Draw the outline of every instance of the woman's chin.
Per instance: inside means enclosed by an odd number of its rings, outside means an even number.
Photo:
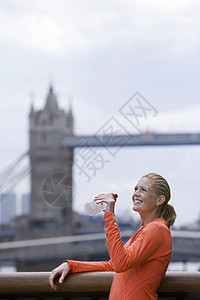
[[[138,207],[134,205],[133,204],[132,210],[138,212],[140,210],[139,207]]]

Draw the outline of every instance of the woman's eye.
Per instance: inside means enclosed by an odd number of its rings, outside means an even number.
[[[142,189],[145,193],[147,190],[143,188],[144,189]]]

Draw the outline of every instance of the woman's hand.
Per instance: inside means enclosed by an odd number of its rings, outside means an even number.
[[[66,262],[63,263],[55,269],[53,270],[49,279],[50,284],[53,289],[55,290],[57,289],[57,285],[54,283],[55,279],[59,274],[60,276],[59,283],[63,283],[63,282],[65,278],[69,272],[69,264]]]
[[[114,213],[115,206],[115,202],[116,202],[112,195],[110,194],[100,194],[98,195],[94,198],[94,201],[97,203],[106,203],[107,205],[105,210],[103,211],[106,212],[110,212]]]

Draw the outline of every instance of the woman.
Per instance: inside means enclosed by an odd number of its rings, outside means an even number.
[[[123,244],[120,236],[120,232],[114,215],[115,201],[109,194],[100,194],[94,199],[99,203],[107,203],[104,216],[106,224],[105,228],[106,234],[107,245],[110,256],[110,261],[100,262],[84,262],[68,260],[52,271],[50,282],[52,288],[56,289],[57,287],[54,282],[55,278],[59,275],[61,284],[68,273],[92,271],[114,271],[115,273],[111,288],[109,299],[112,300],[133,299],[140,300],[151,299],[149,300],[157,299],[157,290],[166,271],[170,260],[172,248],[172,243],[171,234],[169,228],[174,222],[176,218],[175,208],[167,203],[170,199],[170,188],[166,180],[161,176],[153,172],[142,177],[136,185],[132,199],[133,201],[133,210],[139,213],[141,218],[142,226],[134,236],[124,245]]]

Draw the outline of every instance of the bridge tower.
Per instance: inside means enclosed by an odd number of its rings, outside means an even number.
[[[29,220],[30,234],[34,237],[44,237],[66,233],[70,233],[72,226],[72,172],[73,152],[73,148],[61,148],[60,145],[64,135],[68,134],[73,135],[73,117],[71,108],[66,112],[59,108],[56,96],[53,89],[52,85],[50,85],[44,108],[36,111],[32,105],[29,117],[30,119],[29,134],[30,140],[29,151],[31,167],[31,212]],[[58,181],[61,188],[65,188],[65,191],[58,190]],[[60,197],[63,192],[63,199]]]

